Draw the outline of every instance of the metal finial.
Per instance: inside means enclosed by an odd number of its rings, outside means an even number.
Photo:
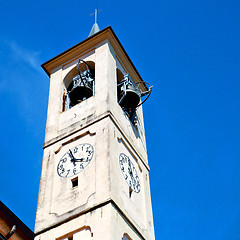
[[[89,16],[95,15],[95,23],[97,23],[97,13],[103,11],[101,10],[98,11],[97,9],[94,10],[96,11]]]
[[[95,23],[94,23],[89,35],[89,37],[93,35],[99,31],[100,31],[99,27],[97,23],[97,13],[101,11],[103,10],[99,10],[99,11],[96,9],[95,8],[95,12],[89,16],[95,15]]]

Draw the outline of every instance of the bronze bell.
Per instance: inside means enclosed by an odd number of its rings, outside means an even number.
[[[92,89],[87,87],[81,86],[79,86],[75,88],[70,91],[69,95],[72,105],[75,105],[92,96],[93,94]]]
[[[71,90],[69,92],[69,97],[72,105],[75,105],[88,98],[92,96],[93,95],[93,91],[92,87],[89,83],[89,82],[85,80],[85,79],[81,81],[79,75],[77,75],[77,76],[73,78],[73,86]]]
[[[131,85],[127,85],[126,87],[126,91],[122,93],[122,97],[119,103],[121,107],[126,108],[124,109],[136,108],[140,102],[140,92]]]
[[[127,109],[135,109],[138,105],[140,103],[141,97],[141,93],[140,91],[136,86],[135,84],[130,78],[128,74],[124,79],[119,85],[120,88],[119,93],[119,103],[122,108]]]
[[[90,68],[86,62],[80,59],[79,60],[77,67],[79,74],[74,77],[72,82],[69,86],[67,90],[68,90],[68,95],[70,102],[69,107],[73,106],[79,103],[92,96],[93,96],[94,92],[94,71],[90,69]],[[83,71],[81,71],[79,66],[80,62],[84,62],[83,63],[87,69]]]

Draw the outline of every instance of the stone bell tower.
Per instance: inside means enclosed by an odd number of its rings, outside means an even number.
[[[42,66],[50,78],[50,84],[48,108],[42,168],[38,204],[35,225],[35,240],[125,240],[155,240],[154,231],[149,180],[149,170],[145,139],[143,116],[141,105],[151,92],[151,88],[142,79],[114,32],[110,26],[95,33],[81,42],[46,62]]]

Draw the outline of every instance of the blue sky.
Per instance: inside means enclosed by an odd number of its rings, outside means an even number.
[[[59,1],[17,1],[1,1],[0,16],[0,85],[1,107],[0,161],[1,165],[0,182],[0,199],[33,230],[38,193],[47,106],[49,79],[39,65],[86,38],[91,30],[94,18],[89,16],[96,6],[104,11],[99,13],[98,22],[101,29],[111,25],[144,80],[154,85],[152,96],[144,105],[145,123],[150,169],[151,189],[156,239],[167,240],[213,240],[240,240],[240,164],[239,143],[240,129],[239,125],[240,109],[239,105],[240,87],[239,76],[240,70],[240,2],[236,0],[221,1],[207,0],[199,1],[195,0],[125,1]]]

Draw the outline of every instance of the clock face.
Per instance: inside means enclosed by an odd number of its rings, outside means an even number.
[[[129,157],[123,153],[122,152],[119,156],[119,160],[120,168],[124,177],[126,182],[127,182],[129,186],[134,192],[139,193],[140,191],[141,186],[140,185],[140,180],[138,176],[137,171]]]
[[[85,169],[87,165],[91,162],[93,156],[94,150],[92,145],[87,143],[85,143],[75,146],[75,147],[68,150],[62,157],[59,161],[57,168],[57,172],[60,177],[67,178],[72,177],[76,175],[84,169]]]

